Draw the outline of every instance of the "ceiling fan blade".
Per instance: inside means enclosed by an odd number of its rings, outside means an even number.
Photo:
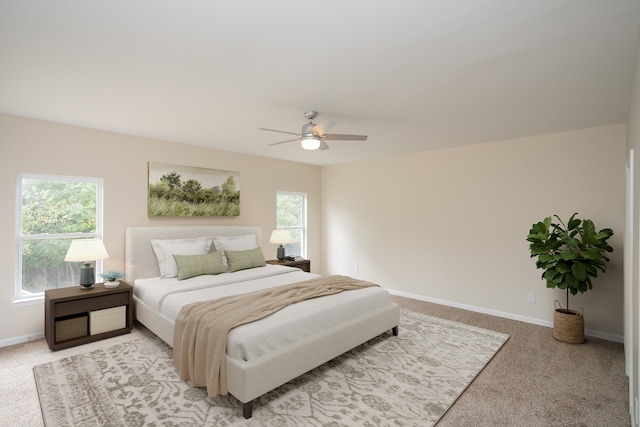
[[[367,136],[365,135],[361,135],[339,134],[324,134],[322,139],[333,140],[343,140],[362,141],[367,140]]]
[[[321,136],[322,135],[332,127],[336,124],[336,122],[331,120],[327,120],[322,122],[315,125],[311,130],[311,132]]]
[[[294,135],[301,136],[302,136],[301,134],[292,132],[278,130],[263,128],[257,128],[260,130],[275,132],[281,133]]]
[[[281,144],[290,142],[297,141],[300,139],[298,138],[294,138],[296,139],[292,139],[278,142],[274,143],[268,144],[268,146],[272,146]]]
[[[323,141],[321,141],[319,148],[319,150],[325,150],[330,148],[330,146]]]

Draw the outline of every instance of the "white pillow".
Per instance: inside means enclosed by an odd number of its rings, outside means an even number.
[[[241,251],[258,248],[255,235],[251,234],[252,235],[228,236],[214,236],[213,239],[216,251],[222,252],[223,263],[226,269],[228,267],[228,263],[223,251]]]
[[[204,236],[204,237],[188,239],[175,239],[163,240],[151,239],[150,241],[157,258],[161,276],[162,278],[177,277],[177,266],[173,255],[200,255],[209,253],[212,242],[212,236]]]

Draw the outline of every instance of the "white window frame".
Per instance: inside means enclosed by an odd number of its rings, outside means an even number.
[[[99,178],[56,175],[36,174],[23,173],[16,176],[16,198],[15,249],[16,257],[15,291],[14,302],[25,302],[31,300],[40,300],[44,298],[44,292],[30,294],[26,294],[22,288],[22,243],[26,240],[61,239],[102,238],[103,234],[103,179]],[[22,235],[22,200],[23,180],[40,180],[89,183],[96,185],[96,233],[47,234],[29,235]],[[95,270],[98,275],[103,272],[102,261],[95,262]]]
[[[301,192],[281,191],[277,191],[276,206],[276,229],[295,230],[300,230],[301,240],[301,252],[300,256],[307,259],[307,194]],[[278,227],[278,219],[277,198],[281,195],[289,195],[298,196],[302,197],[302,226],[286,227]]]

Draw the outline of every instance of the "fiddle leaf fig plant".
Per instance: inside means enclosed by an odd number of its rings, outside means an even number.
[[[543,270],[542,279],[546,281],[546,288],[553,288],[566,289],[567,300],[566,309],[569,310],[569,291],[572,295],[592,289],[592,279],[598,275],[598,269],[604,274],[608,260],[606,253],[614,250],[606,241],[615,233],[608,227],[597,232],[594,223],[590,220],[582,220],[576,217],[577,213],[573,213],[566,225],[556,214],[557,223],[552,221],[552,217],[547,217],[542,221],[532,225],[527,237],[532,258],[537,256],[536,267]]]

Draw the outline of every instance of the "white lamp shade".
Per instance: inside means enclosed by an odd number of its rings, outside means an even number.
[[[293,239],[289,231],[289,230],[277,229],[272,232],[269,242],[273,244],[284,244],[293,243]]]
[[[304,137],[300,140],[302,148],[306,150],[315,150],[319,148],[321,143],[319,139],[314,137]]]
[[[84,262],[105,259],[109,257],[106,249],[101,239],[79,239],[77,240],[73,240],[65,257],[64,260],[70,262]]]

